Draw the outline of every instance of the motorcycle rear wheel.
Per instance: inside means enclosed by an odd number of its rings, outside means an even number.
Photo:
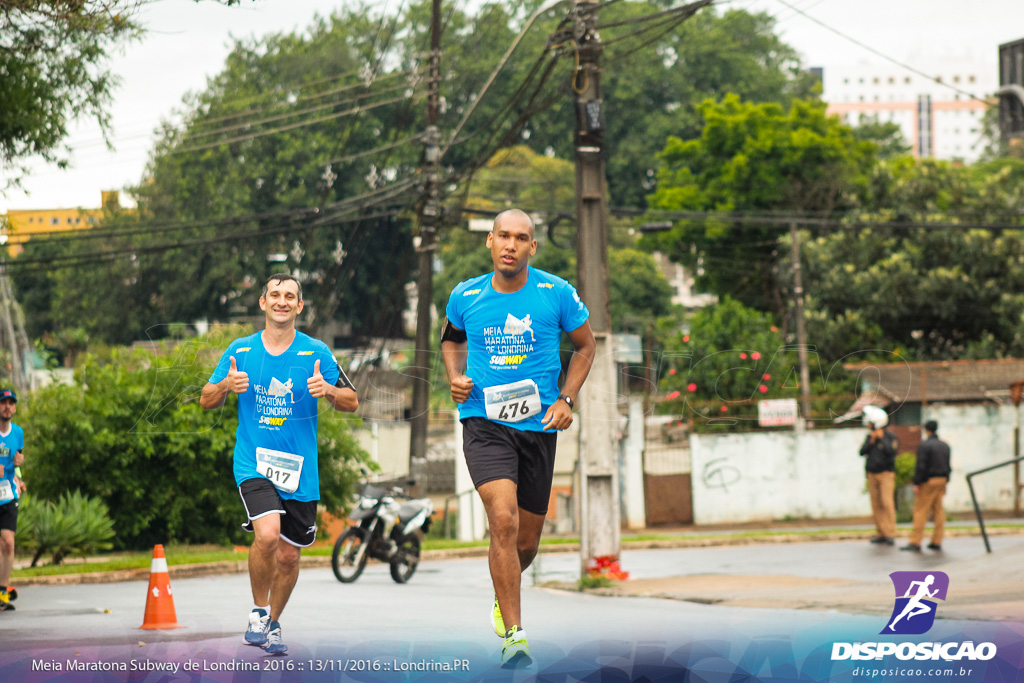
[[[366,535],[366,530],[359,527],[352,527],[345,531],[336,542],[332,554],[332,567],[334,574],[339,581],[345,583],[354,582],[361,574],[365,568],[368,558],[368,547]]]
[[[400,541],[395,555],[390,564],[390,573],[394,581],[400,584],[406,583],[412,576],[416,570],[420,557],[420,540],[416,535],[411,534]]]

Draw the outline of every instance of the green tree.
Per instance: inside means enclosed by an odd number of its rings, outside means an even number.
[[[4,103],[0,111],[0,168],[4,172],[0,192],[17,185],[27,171],[22,165],[24,159],[36,155],[61,167],[67,167],[65,141],[71,122],[82,116],[94,117],[106,134],[109,129],[108,108],[117,80],[108,67],[110,52],[140,34],[132,16],[141,3],[136,0],[86,0],[71,3],[58,0],[0,0],[0,100]]]
[[[817,100],[795,100],[787,110],[776,104],[754,104],[729,94],[720,101],[707,100],[699,108],[705,124],[700,136],[689,140],[670,136],[661,157],[657,190],[648,198],[651,210],[713,212],[790,212],[794,214],[828,214],[855,206],[866,185],[873,158],[872,143],[857,141],[851,129],[825,114],[825,104]],[[776,272],[778,258],[774,247],[787,225],[735,223],[726,219],[678,220],[670,231],[646,240],[647,245],[657,247],[698,274],[698,284],[704,290],[736,298],[744,304],[782,316],[788,310]]]
[[[607,44],[602,60],[602,100],[606,117],[607,174],[612,204],[639,207],[654,186],[657,168],[656,155],[671,134],[686,139],[699,135],[702,127],[701,101],[733,92],[747,102],[788,104],[795,98],[810,96],[816,87],[810,73],[801,69],[798,53],[774,33],[774,19],[766,13],[752,14],[742,10],[719,10],[707,7],[674,28],[670,22],[627,24],[601,30],[602,41]],[[539,152],[549,147],[562,158],[572,158],[574,115],[568,97],[530,121],[527,144]],[[599,25],[630,21],[662,11],[667,3],[647,2],[611,3],[600,10]],[[572,72],[562,76],[568,81]]]
[[[400,335],[405,286],[415,263],[409,226],[394,210],[409,205],[412,170],[417,167],[420,149],[412,140],[399,141],[414,129],[410,113],[422,94],[422,83],[414,86],[405,72],[387,72],[378,49],[379,23],[366,7],[318,20],[306,33],[236,42],[224,68],[202,92],[186,97],[183,128],[164,127],[143,181],[135,190],[137,211],[107,214],[101,225],[107,239],[67,241],[62,248],[77,259],[69,267],[31,276],[22,290],[46,280],[34,304],[49,306],[36,330],[53,331],[56,326],[82,327],[95,339],[114,344],[165,336],[169,323],[204,319],[224,320],[232,313],[254,312],[262,283],[270,273],[286,269],[301,279],[307,304],[305,323],[317,329],[334,320],[350,321],[357,333],[367,336]],[[368,65],[381,68],[371,86],[360,75]],[[393,142],[395,147],[376,154],[365,153]]]
[[[911,146],[904,139],[899,125],[893,122],[882,122],[874,118],[874,119],[862,122],[853,128],[853,135],[856,140],[870,142],[875,145],[877,158],[882,159],[888,159],[908,154],[911,150]]]
[[[675,332],[666,339],[659,387],[663,392],[662,410],[688,419],[696,430],[733,430],[738,423],[749,428],[757,425],[757,402],[763,399],[800,398],[800,384],[797,349],[785,340],[769,316],[726,296],[720,304],[698,311],[690,321],[689,331]],[[813,418],[827,422],[845,411],[852,401],[857,380],[841,369],[842,358],[829,358],[812,349],[809,355],[809,372]]]
[[[140,349],[115,351],[109,363],[104,364],[90,356],[78,367],[75,386],[53,385],[35,391],[26,403],[23,424],[32,441],[31,478],[33,493],[43,499],[56,499],[62,492],[78,489],[86,496],[99,498],[109,509],[116,533],[114,541],[117,548],[145,548],[157,543],[238,543],[245,540],[237,521],[245,515],[234,485],[231,463],[237,418],[233,398],[219,411],[203,411],[198,403],[200,390],[230,337],[239,330],[228,330],[151,352]],[[358,476],[358,466],[367,460],[350,433],[355,420],[328,409],[321,414],[318,434],[321,502],[332,515],[343,512]]]

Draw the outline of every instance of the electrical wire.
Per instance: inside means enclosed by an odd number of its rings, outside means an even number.
[[[306,120],[268,130],[235,137],[201,145],[192,146],[171,150],[166,154],[175,155],[215,148],[224,145],[247,141],[303,127],[358,114],[409,99],[420,100],[426,95],[422,92],[389,99],[363,106],[356,107],[329,115]]]
[[[482,99],[511,55],[530,29],[535,21],[541,14],[562,3],[567,0],[554,0],[554,2],[543,5],[535,11],[527,21],[522,29],[494,69],[480,92],[454,128],[447,141],[442,145],[439,158],[443,158]],[[550,49],[546,46],[544,51],[545,55]]]
[[[890,56],[822,22],[784,0],[776,0],[781,4],[789,8],[814,23],[854,44],[910,72],[920,76],[941,86],[946,87],[975,101],[991,106],[992,103],[954,85],[944,82],[938,77],[930,75]]]
[[[398,71],[383,75],[376,76],[368,82],[364,81],[349,84],[332,90],[296,97],[294,101],[278,102],[263,108],[250,109],[218,117],[204,118],[196,123],[200,128],[208,124],[226,121],[253,114],[261,114],[266,112],[291,106],[305,100],[320,99],[360,88],[368,88],[375,83],[399,76],[412,79],[423,72],[411,71]],[[298,115],[311,112],[331,106],[338,106],[364,98],[366,94],[352,98],[333,101],[303,110],[288,112],[265,119],[250,121],[219,128],[209,131],[201,130],[195,135],[204,135],[237,129],[242,126],[257,125],[282,118],[289,115]],[[407,87],[407,84],[400,84],[377,92],[390,92]]]

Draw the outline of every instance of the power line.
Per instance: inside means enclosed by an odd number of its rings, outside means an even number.
[[[389,185],[346,198],[337,202],[316,207],[297,207],[265,212],[234,215],[216,219],[181,221],[159,221],[147,223],[134,223],[131,228],[123,230],[99,230],[91,229],[71,231],[55,234],[51,232],[13,233],[12,237],[22,237],[26,239],[10,240],[10,244],[30,244],[30,238],[35,237],[34,244],[73,243],[101,239],[140,235],[149,235],[178,232],[186,230],[199,230],[213,227],[273,219],[317,217],[330,210],[341,209],[371,200],[378,201],[382,198],[389,198],[406,190],[416,182],[416,178],[407,178]],[[20,257],[7,264],[25,263],[29,261]]]
[[[489,89],[509,58],[538,17],[544,12],[566,1],[564,0],[557,0],[539,8],[531,16],[499,62],[484,85],[482,89],[453,130],[447,142],[441,147],[440,154],[442,158],[458,136],[459,133]],[[545,49],[539,60],[551,49],[545,45]]]
[[[812,22],[870,52],[902,68],[937,84],[948,88],[971,99],[990,106],[990,102],[954,85],[944,82],[938,77],[926,73],[894,58],[876,49],[841,31],[830,26],[811,16],[804,11],[794,6],[785,0],[776,0],[781,4],[789,8]]]
[[[851,227],[870,228],[947,230],[966,230],[975,229],[998,230],[1024,230],[1024,223],[988,221],[984,222],[953,222],[936,220],[922,221],[907,221],[887,219],[880,220],[864,219],[862,214],[837,214],[830,217],[817,217],[793,215],[777,215],[730,213],[703,211],[679,211],[654,209],[646,212],[652,217],[666,218],[699,222],[731,223],[746,227],[777,226],[788,227],[791,223],[801,227],[816,227],[847,228]],[[933,214],[936,218],[949,216],[947,214]]]
[[[122,256],[150,255],[180,249],[233,241],[249,241],[261,237],[307,231],[325,227],[389,216],[399,215],[402,211],[396,209],[347,218],[339,214],[304,225],[290,224],[257,230],[218,236],[150,245],[136,245],[120,249],[57,257],[18,259],[7,263],[6,267],[14,273],[35,272],[49,272],[55,269],[74,268],[80,266],[111,262]],[[353,207],[350,211],[358,210],[358,207]]]
[[[238,142],[248,141],[258,138],[303,127],[358,114],[405,100],[421,100],[424,94],[421,92],[376,102],[365,106],[359,106],[329,115],[306,120],[268,130],[235,137],[201,145],[190,146],[169,151],[168,155],[174,155],[197,151],[200,151]]]
[[[211,118],[204,118],[196,122],[199,126],[226,121],[253,114],[259,114],[290,106],[302,101],[323,98],[360,88],[368,88],[375,83],[398,76],[404,76],[408,79],[412,79],[420,75],[417,71],[397,71],[355,83],[351,83],[341,87],[330,90],[297,97],[292,101],[277,102],[266,107],[255,108]],[[372,93],[366,93],[354,98],[344,99],[326,103],[310,109],[290,112],[266,119],[238,124],[231,126],[210,131],[203,131],[199,134],[204,135],[220,131],[237,129],[241,125],[256,125],[270,121],[276,120],[288,115],[298,115],[331,106],[335,106],[358,100]],[[380,92],[388,92],[406,87],[406,83],[398,86],[392,86]]]

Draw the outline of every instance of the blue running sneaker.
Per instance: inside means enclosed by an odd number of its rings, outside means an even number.
[[[288,648],[282,641],[282,630],[280,624],[276,621],[272,621],[269,626],[269,630],[266,643],[263,647],[268,654],[273,655],[282,655],[286,653]]]
[[[270,626],[270,617],[266,610],[258,608],[251,610],[249,617],[249,624],[245,636],[245,643],[262,647],[267,643]]]

